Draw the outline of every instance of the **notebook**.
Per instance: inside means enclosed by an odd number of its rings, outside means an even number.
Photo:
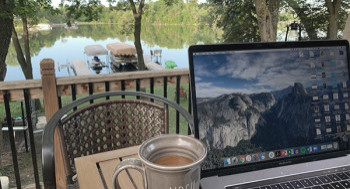
[[[203,45],[197,45],[189,47],[189,60],[194,120],[195,124],[195,135],[208,146],[208,156],[202,165],[201,176],[201,185],[203,189],[212,188],[232,189],[245,188],[344,188],[350,187],[350,141],[350,114],[349,43],[344,39],[334,41],[314,41]]]

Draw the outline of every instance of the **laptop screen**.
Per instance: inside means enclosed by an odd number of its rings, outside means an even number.
[[[253,165],[265,162],[272,162],[309,156],[319,155],[347,150],[350,127],[350,90],[347,43],[343,41],[340,46],[333,42],[272,43],[193,46],[189,51],[192,88],[194,92],[195,126],[198,127],[199,137],[208,147],[208,155],[202,166],[202,171]]]

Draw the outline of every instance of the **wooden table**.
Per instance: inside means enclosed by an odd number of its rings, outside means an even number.
[[[79,187],[82,189],[88,189],[92,188],[97,189],[102,189],[106,188],[111,189],[112,187],[112,179],[116,166],[123,160],[129,158],[137,158],[138,148],[140,146],[135,146],[133,147],[125,148],[117,150],[100,153],[82,157],[76,158],[74,159],[78,178]],[[126,170],[128,171],[124,171],[119,175],[118,179],[122,188],[122,189],[126,189],[135,188],[142,189],[142,175],[138,171],[131,169]]]

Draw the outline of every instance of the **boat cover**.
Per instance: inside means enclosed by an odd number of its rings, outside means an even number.
[[[127,44],[123,43],[119,43],[118,42],[114,43],[108,44],[106,46],[108,50],[110,50],[113,55],[116,56],[132,56],[136,54],[136,48],[132,45]]]
[[[89,46],[85,46],[84,50],[86,55],[89,56],[105,55],[108,55],[108,52],[103,46],[99,45],[87,45]]]

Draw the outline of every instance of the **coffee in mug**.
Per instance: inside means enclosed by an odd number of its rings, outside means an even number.
[[[132,158],[122,161],[117,167],[112,180],[114,189],[120,189],[117,177],[121,171],[128,168],[132,168],[138,170],[143,174],[144,188],[147,189],[199,189],[200,172],[201,170],[200,164],[205,158],[207,154],[207,150],[204,144],[194,137],[174,134],[170,134],[168,135],[161,135],[150,139],[144,142],[139,148],[138,154],[139,159]]]
[[[152,162],[159,165],[170,166],[177,166],[189,164],[193,162],[193,160],[187,157],[179,155],[168,155],[166,156],[160,157]]]

